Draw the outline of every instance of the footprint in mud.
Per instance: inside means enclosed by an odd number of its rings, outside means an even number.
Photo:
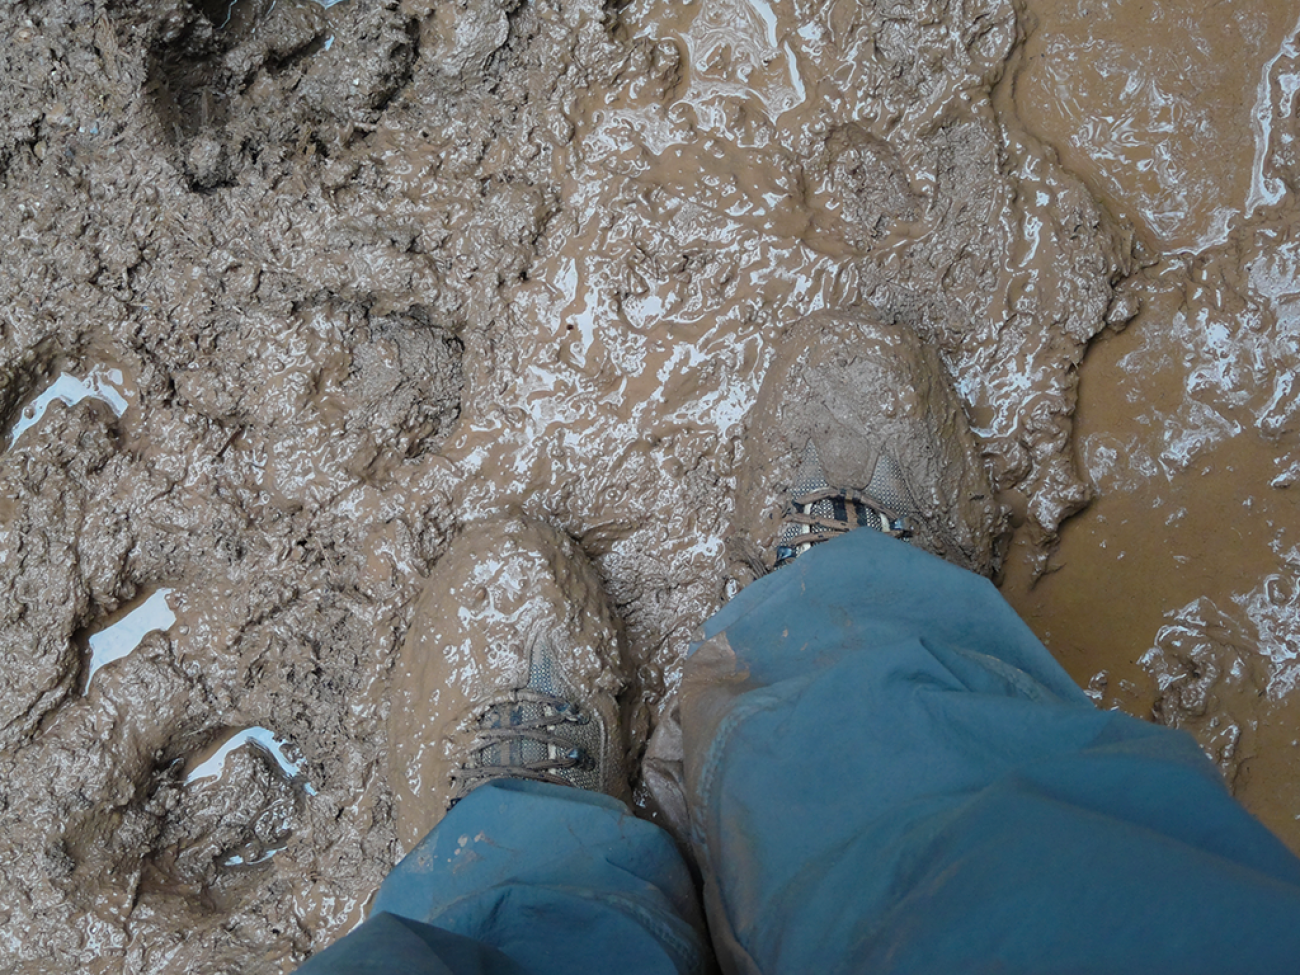
[[[85,672],[87,625],[117,607],[135,588],[123,575],[123,565],[135,541],[128,521],[98,500],[106,494],[122,496],[137,486],[130,456],[122,447],[123,429],[136,421],[136,387],[124,369],[107,363],[68,362],[54,349],[29,350],[25,360],[0,372],[9,383],[0,395],[0,585],[8,597],[0,613],[6,632],[0,649],[6,679],[0,687],[0,735],[12,743],[31,733],[46,716],[76,694]],[[94,550],[82,540],[96,536]]]
[[[292,4],[294,17],[281,14],[272,25],[277,41],[257,43],[258,27],[273,16],[276,4],[267,0],[196,0],[182,7],[183,20],[156,43],[151,55],[148,88],[165,136],[180,150],[181,166],[195,191],[233,184],[241,138],[236,131],[242,91],[269,59],[286,68],[324,46],[325,23],[319,6],[311,4]]]
[[[149,55],[147,91],[166,139],[178,150],[180,166],[196,192],[234,185],[238,173],[265,152],[283,152],[286,146],[329,154],[334,134],[351,131],[353,123],[367,124],[410,80],[417,48],[417,22],[377,4],[344,5],[336,15],[325,14],[339,0],[189,0],[153,43]]]
[[[121,419],[137,396],[134,384],[121,366],[101,361],[71,361],[48,341],[28,350],[21,360],[8,363],[6,368],[0,368],[0,432],[8,431],[0,447],[0,452],[13,448],[28,431],[40,426],[51,406],[57,402],[71,408],[84,401],[103,405],[113,416]]]
[[[822,188],[822,200],[814,192],[814,201],[820,209],[818,215],[831,229],[856,247],[866,250],[895,227],[918,220],[923,200],[912,188],[906,169],[894,148],[855,123],[838,127],[827,139],[822,158],[813,161],[808,168]]]
[[[302,757],[296,745],[259,725],[236,730],[228,728],[212,745],[177,763],[183,778],[144,871],[141,884],[142,897],[152,894],[201,893],[224,903],[227,909],[249,897],[260,884],[252,867],[267,863],[286,848],[299,825],[305,799],[317,792],[301,773]]]
[[[216,869],[264,863],[287,845],[303,794],[314,797],[317,790],[302,774],[302,754],[297,746],[262,725],[186,735],[181,740],[210,740],[207,746],[161,765],[160,791],[179,789],[179,800],[166,803],[170,812],[160,840],[154,848],[173,872],[183,883],[213,883]],[[178,622],[173,605],[174,588],[158,587],[135,599],[83,641],[88,653],[85,688],[88,694],[97,672],[143,648],[146,656],[167,640],[165,634]],[[130,688],[119,699],[120,684],[102,691],[110,698],[109,711],[133,696]],[[153,657],[140,663],[148,669]]]
[[[15,909],[18,924],[34,923],[34,915],[63,917],[63,926],[85,932],[89,924],[119,947],[127,941],[127,918],[138,932],[158,924],[207,950],[226,933],[232,914],[258,915],[283,930],[279,907],[300,868],[290,855],[269,875],[267,866],[305,826],[308,800],[316,791],[302,773],[302,757],[296,746],[263,726],[222,725],[205,686],[188,678],[165,630],[170,612],[167,589],[159,589],[120,619],[91,635],[92,663],[108,669],[97,675],[91,694],[52,711],[41,731],[6,769],[7,781],[29,798],[21,807],[0,808],[0,834],[7,838],[6,854],[16,866],[10,881],[30,898]],[[249,936],[260,945],[277,936],[258,931]]]
[[[230,735],[211,755],[189,769],[185,777],[186,790],[193,798],[206,800],[205,805],[240,810],[244,815],[222,815],[219,832],[207,834],[206,843],[189,847],[190,854],[201,847],[207,851],[215,841],[222,849],[213,860],[226,867],[262,863],[286,847],[296,815],[299,798],[295,786],[311,797],[317,790],[301,774],[302,757],[296,745],[277,736],[265,727],[253,726]]]

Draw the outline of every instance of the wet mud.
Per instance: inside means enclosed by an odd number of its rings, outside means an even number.
[[[1243,729],[1252,681],[1272,681],[1284,712],[1284,669],[1225,656],[1265,623],[1283,647],[1293,600],[1282,537],[1287,488],[1252,482],[1253,513],[1219,475],[1218,506],[1185,504],[1186,539],[1244,521],[1264,546],[1213,588],[1135,585],[1126,650],[1073,646],[1037,618],[1103,514],[1149,524],[1168,441],[1190,450],[1170,485],[1256,440],[1272,461],[1291,449],[1289,196],[1294,177],[1294,54],[1269,31],[1252,34],[1273,102],[1254,127],[1259,188],[1221,241],[1198,203],[1172,223],[1146,217],[1146,183],[1124,183],[1068,128],[1079,114],[1030,93],[1084,28],[997,0],[913,5],[702,0],[694,4],[399,0],[138,0],[110,5],[43,0],[0,9],[0,220],[7,253],[0,269],[0,623],[0,837],[0,967],[14,971],[286,971],[354,926],[382,876],[410,842],[397,830],[389,732],[399,646],[459,527],[513,504],[568,534],[592,562],[622,627],[633,739],[643,741],[676,680],[690,633],[734,586],[724,552],[750,410],[780,336],[815,312],[864,304],[938,353],[974,426],[997,495],[1019,527],[1006,584],[1075,675],[1112,701],[1215,736],[1231,714]]]
[[[1010,76],[1008,100],[1029,129],[1058,149],[1062,162],[1135,231],[1141,270],[1122,287],[1140,311],[1124,333],[1101,337],[1083,364],[1075,450],[1098,498],[1066,527],[1045,576],[1035,581],[1037,548],[1011,560],[1003,590],[1072,674],[1102,704],[1187,729],[1220,766],[1233,793],[1294,849],[1300,849],[1300,713],[1295,696],[1300,654],[1300,545],[1297,503],[1300,334],[1300,223],[1295,198],[1300,25],[1292,5],[1228,3],[1209,18],[1186,3],[1116,4],[1090,14],[1086,5],[1045,1],[1029,5],[1033,29]]]

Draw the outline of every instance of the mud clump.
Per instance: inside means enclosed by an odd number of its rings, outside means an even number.
[[[781,332],[819,309],[869,305],[937,350],[971,416],[997,490],[1048,546],[1061,519],[1086,498],[1069,443],[1077,366],[1129,264],[1127,239],[1074,179],[991,101],[1018,34],[1012,5],[994,0],[911,13],[873,2],[786,5],[767,23],[748,5],[567,2],[351,0],[325,8],[306,2],[143,0],[109,6],[45,0],[0,9],[0,194],[6,257],[0,271],[0,537],[0,653],[0,821],[5,971],[287,971],[350,928],[404,845],[396,831],[387,759],[391,670],[419,594],[459,526],[513,502],[570,535],[593,561],[624,625],[634,733],[642,739],[676,680],[689,631],[722,600],[728,580],[724,548],[748,412]],[[175,620],[146,634],[87,682],[86,645],[145,595],[163,587]],[[220,783],[187,782],[187,769],[232,729],[263,727],[302,757],[291,776],[251,745],[228,757]],[[22,415],[61,376],[117,376],[104,396],[54,401],[20,431]]]

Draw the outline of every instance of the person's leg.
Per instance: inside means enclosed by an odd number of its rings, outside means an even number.
[[[1300,953],[1300,861],[1228,795],[1217,771],[1186,735],[1094,707],[986,580],[876,531],[860,530],[821,545],[744,590],[706,626],[704,642],[688,661],[680,702],[693,844],[705,877],[709,922],[725,969],[750,972],[1256,972],[1293,970]]]
[[[374,912],[359,928],[321,953],[313,956],[296,971],[307,975],[526,975],[527,971],[495,948],[437,927],[385,912]]]
[[[356,931],[300,968],[307,975],[366,971],[361,962],[381,964],[374,970],[466,975],[500,975],[613,971],[681,975],[707,971],[696,892],[689,873],[671,839],[660,828],[634,817],[624,802],[601,794],[550,784],[502,779],[477,788],[460,801],[383,882],[370,918]]]

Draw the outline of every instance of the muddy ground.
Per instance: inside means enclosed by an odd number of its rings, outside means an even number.
[[[548,2],[544,0],[350,0],[325,8],[306,0],[38,1],[0,7],[0,421],[0,650],[0,969],[16,971],[285,971],[350,928],[405,842],[397,833],[387,763],[388,677],[418,594],[459,524],[515,503],[569,532],[594,560],[627,631],[635,734],[644,738],[675,679],[692,628],[728,595],[725,537],[747,414],[778,335],[814,310],[868,303],[939,349],[978,433],[999,494],[1018,524],[1006,591],[1099,702],[1193,729],[1274,829],[1300,812],[1283,776],[1294,747],[1296,556],[1293,548],[1296,268],[1296,25],[1236,12],[1239,34],[1211,40],[1239,52],[1217,89],[1188,79],[1178,16],[1160,28],[1170,63],[1143,57],[1150,4],[1112,26],[1072,5],[1015,10],[1009,2]],[[1124,50],[1159,77],[1133,94],[1122,83]],[[1179,162],[1177,98],[1203,112]],[[1145,116],[1109,107],[1176,89]],[[1206,148],[1219,128],[1234,154]]]
[[[1010,93],[1018,115],[1134,234],[1140,271],[1123,286],[1140,299],[1140,313],[1122,334],[1106,334],[1091,347],[1083,367],[1074,446],[1097,500],[1065,527],[1047,574],[1031,587],[1036,548],[1011,560],[1003,590],[1076,679],[1101,703],[1189,730],[1221,767],[1234,794],[1295,850],[1300,850],[1300,569],[1300,384],[1300,216],[1296,204],[1300,22],[1293,4],[1228,2],[1208,11],[1185,2],[1122,2],[1105,7],[1037,0],[1031,6],[1029,40],[1016,54]]]

